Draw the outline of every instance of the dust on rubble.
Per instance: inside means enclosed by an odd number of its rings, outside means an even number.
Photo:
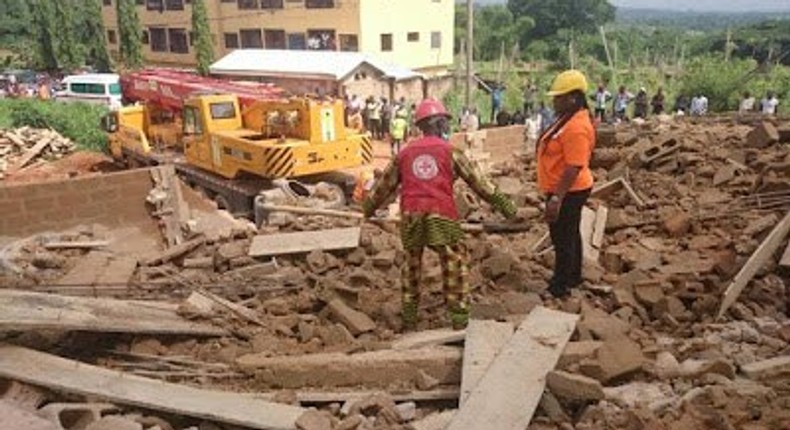
[[[530,231],[511,235],[468,236],[465,242],[471,254],[472,317],[520,322],[537,304],[581,314],[577,330],[557,365],[566,387],[591,387],[596,396],[583,400],[562,390],[546,395],[529,429],[682,429],[727,428],[748,430],[790,428],[790,371],[784,366],[768,377],[745,376],[741,367],[790,353],[789,271],[772,260],[762,267],[722,322],[715,319],[723,292],[733,277],[790,208],[790,153],[787,143],[769,143],[747,137],[755,126],[724,117],[704,120],[656,120],[623,126],[599,143],[593,168],[599,185],[622,177],[644,203],[644,207],[623,187],[594,196],[590,207],[609,209],[597,259],[585,261],[585,286],[561,302],[544,294],[553,264],[552,250],[537,245],[546,232],[539,210],[533,209],[541,199],[534,186],[535,162],[528,151],[509,161],[488,167],[488,173],[525,208],[520,213],[535,226]],[[298,404],[301,394],[319,391],[372,391],[367,387],[320,379],[298,391],[280,390],[290,383],[271,369],[247,369],[237,365],[240,357],[298,357],[327,353],[356,354],[386,350],[401,333],[399,283],[404,254],[395,227],[364,224],[359,248],[258,260],[246,255],[254,233],[243,229],[209,240],[164,264],[137,267],[124,288],[108,290],[116,297],[178,302],[181,315],[227,327],[232,335],[211,339],[136,335],[95,336],[76,349],[74,335],[62,335],[42,341],[29,334],[10,339],[78,357],[107,367],[174,382],[239,392],[271,392],[275,401]],[[356,429],[401,429],[443,409],[455,409],[455,402],[395,402],[396,394],[418,390],[422,378],[395,382],[386,392],[351,401],[322,403],[320,410],[300,418],[299,428]],[[67,274],[91,249],[47,250],[39,239],[0,250],[3,286],[36,290]],[[437,256],[426,253],[419,330],[448,327]],[[308,231],[360,225],[358,221],[312,216],[286,216],[260,233]],[[251,310],[262,324],[253,323],[227,308],[189,297],[199,287]],[[497,220],[496,215],[473,199],[465,199],[461,209],[469,221]],[[225,428],[229,426],[163,415],[173,428]],[[60,240],[88,241],[100,238],[85,234]],[[328,306],[338,298],[345,306]],[[92,290],[101,296],[101,285]]]

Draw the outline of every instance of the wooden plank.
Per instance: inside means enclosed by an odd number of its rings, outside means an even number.
[[[100,298],[73,297],[13,290],[0,290],[0,330],[29,330],[40,329],[73,330],[120,333],[148,333],[204,335],[223,335],[226,331],[210,325],[191,322],[181,317],[173,310],[164,309],[156,305],[149,306],[143,303]]]
[[[605,232],[606,225],[608,217],[608,207],[601,205],[596,212],[596,215],[594,223],[592,242],[592,246],[597,249],[600,249],[602,245]]]
[[[60,426],[35,414],[36,413],[17,408],[11,404],[0,400],[0,429],[9,430],[61,430]]]
[[[361,229],[357,227],[313,231],[254,236],[248,255],[255,257],[309,252],[315,250],[332,250],[349,249],[358,247]]]
[[[459,342],[463,341],[466,335],[466,331],[462,330],[442,329],[429,330],[406,334],[396,339],[391,345],[392,349],[399,350],[414,349],[431,346],[441,345]]]
[[[81,249],[100,248],[105,247],[109,245],[109,241],[93,241],[71,242],[51,242],[44,244],[44,248],[49,250],[62,249]]]
[[[301,408],[258,400],[234,393],[202,389],[159,381],[110,370],[15,346],[0,346],[0,376],[61,391],[108,400],[112,402],[198,418],[262,430],[295,430],[295,420],[306,410]]]
[[[308,391],[300,390],[295,393],[297,402],[304,404],[331,403],[342,403],[351,400],[365,398],[383,391],[379,390],[363,391]],[[460,390],[456,387],[442,387],[431,390],[395,391],[387,392],[394,402],[421,401],[438,401],[455,400],[459,398]],[[252,398],[267,400],[273,400],[279,397],[277,392],[269,392],[265,393],[261,393],[247,394]]]
[[[202,236],[195,239],[173,246],[156,256],[144,262],[143,265],[151,266],[165,263],[189,252],[205,243],[206,239]]]
[[[509,341],[513,334],[514,328],[512,324],[488,320],[471,320],[467,329],[468,335],[465,341],[462,374],[460,404],[464,404],[505,344]]]
[[[31,148],[25,152],[21,158],[7,171],[8,174],[16,172],[26,165],[47,147],[51,144],[51,139],[47,137],[41,137],[39,141]]]
[[[594,233],[594,227],[596,216],[595,212],[587,207],[585,205],[582,209],[580,227],[583,249],[583,255],[585,259],[596,262],[599,260],[600,251],[592,246],[592,242]]]
[[[555,367],[560,355],[574,330],[579,316],[552,310],[542,307],[537,307],[530,313],[495,359],[477,386],[448,426],[447,430],[523,430],[528,426],[543,394],[546,375]]]
[[[720,319],[732,304],[736,302],[739,296],[757,272],[776,251],[780,246],[784,239],[790,231],[790,211],[788,211],[784,218],[771,232],[760,245],[741,269],[726,289],[718,314],[717,318]]]
[[[790,267],[790,242],[788,242],[788,244],[780,260],[779,266],[783,267]]]

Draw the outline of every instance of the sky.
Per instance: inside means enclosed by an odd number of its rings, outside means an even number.
[[[790,0],[695,0],[691,1],[687,0],[610,0],[610,2],[616,6],[635,8],[672,10],[687,11],[685,10],[699,11],[750,12],[765,11],[790,11]],[[505,3],[507,0],[474,0],[478,3],[482,4]]]

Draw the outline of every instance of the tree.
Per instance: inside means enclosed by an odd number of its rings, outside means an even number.
[[[53,71],[58,69],[59,64],[58,60],[55,29],[55,19],[54,2],[47,0],[35,0],[31,6],[37,55],[36,62],[38,66],[44,69]]]
[[[143,63],[142,50],[141,45],[142,31],[137,12],[135,0],[117,0],[117,11],[120,48],[120,54],[121,60],[126,68],[135,69],[142,67]]]
[[[202,75],[208,75],[210,66],[214,59],[213,50],[213,45],[208,22],[207,11],[205,5],[204,0],[192,0],[192,29],[194,37],[194,45],[196,50],[197,68],[198,72]]]
[[[520,43],[521,37],[529,32],[534,27],[534,21],[528,16],[515,17],[504,5],[494,5],[480,8],[475,22],[480,31],[476,33],[475,48],[479,55],[479,59],[486,60],[493,60],[500,56],[502,45],[508,53],[516,43]]]
[[[77,1],[73,0],[62,0],[53,2],[54,6],[54,21],[57,32],[57,37],[54,44],[58,65],[62,68],[72,70],[83,65],[84,61],[84,52],[83,45],[77,42],[75,31],[75,17],[74,12],[77,7]]]
[[[521,41],[524,45],[537,38],[542,38],[555,35],[562,29],[570,29],[574,32],[595,32],[600,26],[615,19],[615,7],[610,4],[608,0],[508,0],[507,6],[516,18],[528,16],[534,20],[534,27],[524,35]]]
[[[106,33],[101,14],[101,0],[87,0],[85,5],[84,22],[80,27],[83,31],[79,39],[87,42],[86,51],[87,61],[95,67],[100,72],[110,72],[112,64],[107,48]]]

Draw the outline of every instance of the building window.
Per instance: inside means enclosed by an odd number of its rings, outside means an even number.
[[[258,0],[238,0],[238,8],[241,9],[257,9],[259,5],[259,4]]]
[[[149,28],[150,40],[150,44],[152,52],[167,52],[167,36],[166,32],[164,28]]]
[[[407,33],[407,41],[410,42],[419,42],[420,38],[420,33],[418,32],[411,32]]]
[[[260,0],[261,3],[260,6],[263,9],[283,9],[284,5],[283,4],[283,0]]]
[[[162,12],[163,10],[164,12],[164,0],[146,0],[146,6],[147,10],[158,11]]]
[[[170,52],[177,53],[189,53],[189,45],[188,40],[187,33],[185,29],[169,29],[168,33]]]
[[[143,30],[141,34],[141,43],[145,45],[148,45],[150,42],[149,32],[145,30]]]
[[[314,50],[330,50],[332,51],[337,50],[335,31],[330,29],[313,29],[307,31],[307,49]]]
[[[394,50],[393,49],[393,35],[391,34],[381,34],[381,51],[385,52]]]
[[[307,8],[334,8],[334,0],[306,0],[305,4]]]
[[[287,37],[288,37],[288,49],[295,50],[303,50],[307,49],[306,42],[306,38],[304,33],[289,33]]]
[[[225,33],[224,35],[225,47],[228,49],[235,49],[239,48],[239,35],[235,33]]]
[[[432,32],[431,35],[431,48],[433,49],[437,49],[441,48],[442,40],[442,36],[441,32]]]
[[[264,30],[264,40],[266,49],[286,49],[286,35],[284,30]]]
[[[108,42],[111,44],[116,44],[117,42],[117,35],[115,30],[107,30],[107,34]]]
[[[342,34],[339,36],[340,44],[340,51],[350,51],[355,52],[359,50],[358,41],[358,36],[354,34]]]
[[[240,29],[240,36],[241,48],[263,48],[263,41],[261,31],[257,29]]]
[[[105,6],[111,6],[112,4],[112,0],[103,0],[102,3]]]
[[[184,10],[184,0],[165,0],[165,5],[167,10]]]

